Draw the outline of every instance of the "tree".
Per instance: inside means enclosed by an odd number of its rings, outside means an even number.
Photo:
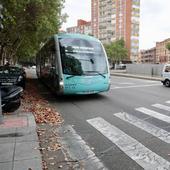
[[[50,36],[53,34],[58,33],[60,27],[62,23],[65,18],[61,14],[61,10],[63,7],[64,0],[10,0],[6,0],[2,2],[3,8],[3,17],[4,15],[3,21],[4,29],[0,33],[0,61],[3,61],[4,58],[8,58],[15,62],[20,58],[20,59],[24,58],[28,58],[34,56],[40,47],[40,43],[45,41]]]
[[[170,52],[170,43],[169,41],[166,45],[166,47]]]
[[[128,54],[128,50],[125,47],[125,43],[123,39],[119,39],[121,40],[117,40],[114,42],[109,43],[111,44],[106,44],[104,45],[106,50],[107,55],[110,59],[112,62],[113,63],[119,63],[127,58]]]

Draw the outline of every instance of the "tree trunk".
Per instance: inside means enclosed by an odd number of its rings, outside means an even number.
[[[3,56],[4,49],[4,45],[2,45],[0,51],[0,64],[2,64]]]

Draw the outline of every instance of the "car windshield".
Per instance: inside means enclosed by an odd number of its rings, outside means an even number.
[[[16,75],[21,74],[21,69],[16,67],[5,66],[1,66],[0,69],[0,75],[2,75],[6,74],[4,75],[9,74]]]
[[[107,65],[106,61],[105,54],[101,45],[99,42],[84,40],[85,39],[62,38],[64,39],[59,39],[61,55],[61,59],[62,63],[63,71],[64,74],[73,75],[86,75],[99,74],[103,74],[107,73]]]

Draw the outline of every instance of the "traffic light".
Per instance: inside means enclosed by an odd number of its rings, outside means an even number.
[[[3,28],[2,19],[3,21],[2,9],[3,11],[3,7],[0,3],[0,30],[4,29]]]

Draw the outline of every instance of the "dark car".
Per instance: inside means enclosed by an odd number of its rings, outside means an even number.
[[[14,85],[21,86],[24,90],[25,88],[26,78],[26,74],[23,68],[21,68],[13,66],[0,66],[0,86],[9,86]]]
[[[13,112],[19,108],[21,101],[21,97],[23,90],[23,88],[18,86],[14,86],[16,85],[12,86],[2,86],[0,87],[1,93],[1,102],[2,112]]]

